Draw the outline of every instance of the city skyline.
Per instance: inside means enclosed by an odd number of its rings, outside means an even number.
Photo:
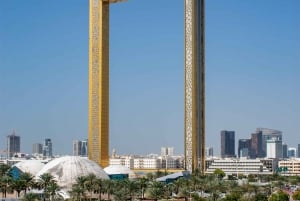
[[[221,130],[234,130],[239,138],[247,137],[257,127],[275,128],[283,132],[284,142],[293,147],[299,144],[297,119],[300,113],[299,101],[300,96],[297,92],[300,59],[300,29],[297,25],[300,18],[299,10],[300,2],[295,0],[283,3],[279,1],[260,1],[242,2],[233,0],[225,2],[206,1],[206,61],[207,77],[206,88],[207,106],[206,110],[207,136],[206,145],[214,147],[214,152],[219,153],[219,141],[215,142]],[[33,143],[49,137],[53,140],[56,153],[72,153],[72,139],[85,139],[87,135],[87,74],[88,64],[87,60],[88,38],[88,2],[73,0],[44,2],[32,1],[34,3],[2,0],[0,4],[0,83],[1,100],[0,129],[3,140],[13,127],[22,139],[21,150],[30,152]],[[158,8],[153,3],[131,0],[126,3],[111,7],[111,97],[111,140],[110,149],[115,148],[120,153],[147,153],[162,146],[174,146],[178,152],[183,153],[183,78],[183,1],[164,0]]]

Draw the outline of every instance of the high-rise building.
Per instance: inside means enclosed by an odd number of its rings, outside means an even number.
[[[174,148],[172,147],[161,147],[161,156],[165,157],[168,156],[173,156],[174,152]]]
[[[291,147],[289,148],[288,149],[288,158],[295,158],[296,157],[297,149],[292,147]]]
[[[87,157],[88,155],[88,140],[87,139],[82,141],[81,150],[81,156]]]
[[[32,153],[35,154],[43,154],[43,145],[39,143],[35,143],[34,145],[33,143],[32,149]]]
[[[7,150],[8,158],[14,157],[12,156],[16,153],[19,153],[20,151],[20,136],[15,135],[15,131],[14,130],[12,134],[7,136]]]
[[[282,141],[276,138],[272,138],[272,139],[267,140],[267,153],[266,157],[269,158],[274,158],[278,159],[283,157],[282,150]]]
[[[53,155],[52,148],[52,144],[51,139],[47,138],[48,139],[45,139],[43,147],[43,156],[49,158],[51,158]]]
[[[250,157],[251,155],[251,140],[249,139],[239,139],[238,144],[238,155],[239,159],[241,157]]]
[[[228,131],[224,130],[222,131],[221,132],[221,158],[230,157],[236,157],[235,152],[235,132],[233,131]]]
[[[251,158],[259,158],[264,157],[264,154],[262,148],[262,131],[258,131],[256,132],[251,134]]]
[[[73,155],[76,156],[81,156],[82,143],[83,142],[79,140],[75,140],[74,142],[73,140]]]
[[[262,146],[263,156],[264,158],[267,154],[267,141],[271,139],[275,139],[279,141],[282,141],[282,132],[278,130],[266,128],[257,128],[256,133],[261,132],[262,132]]]
[[[288,145],[284,143],[282,145],[282,154],[284,159],[288,158]]]
[[[297,157],[300,158],[300,144],[298,144],[297,151],[298,152]]]
[[[206,157],[213,157],[214,156],[213,151],[213,147],[206,147],[206,155],[205,153]]]
[[[87,156],[87,142],[86,140],[84,141],[77,140],[73,141],[73,155],[76,156]]]

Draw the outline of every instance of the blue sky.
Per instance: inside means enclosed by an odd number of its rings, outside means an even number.
[[[220,130],[236,130],[236,141],[241,138],[248,138],[257,127],[264,127],[282,130],[284,140],[290,147],[300,143],[300,104],[299,81],[300,73],[300,0],[283,1],[279,0],[228,0],[224,1],[206,0],[206,7],[206,118],[207,146],[214,146],[215,154],[219,155],[220,139]],[[33,0],[0,0],[0,129],[1,149],[5,148],[5,136],[15,129],[17,134],[21,136],[21,149],[25,152],[31,152],[33,143],[41,142],[46,138],[52,138],[55,154],[72,154],[72,140],[87,138],[88,48],[88,0],[53,0],[49,1]],[[159,153],[161,146],[174,146],[176,153],[183,153],[183,112],[184,108],[183,89],[183,0],[164,0],[154,1],[130,0],[125,3],[111,5],[110,32],[110,149],[115,148],[119,154],[133,153],[142,154],[151,152]]]

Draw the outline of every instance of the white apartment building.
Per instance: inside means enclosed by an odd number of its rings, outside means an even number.
[[[209,164],[206,170],[206,173],[211,174],[217,169],[222,169],[226,175],[237,175],[241,174],[245,175],[254,174],[272,174],[272,171],[267,168],[259,159],[236,158],[235,158],[227,158],[223,159],[213,159]]]
[[[286,176],[291,176],[300,175],[300,158],[291,158],[293,159],[281,160],[278,163],[278,173],[279,173]]]
[[[126,157],[122,158],[110,158],[109,161],[110,166],[113,165],[121,165],[126,167],[130,169],[133,169],[134,167],[134,159],[130,157]]]
[[[158,158],[135,158],[134,161],[134,169],[160,169],[161,167],[161,160]]]
[[[166,169],[174,169],[178,168],[178,160],[174,159],[176,158],[170,157],[159,157],[161,165],[161,168]]]

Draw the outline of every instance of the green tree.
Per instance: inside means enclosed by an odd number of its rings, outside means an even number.
[[[11,189],[12,182],[13,180],[11,176],[7,175],[2,175],[0,179],[0,186],[2,194],[2,197],[6,198],[8,192],[11,192],[12,188]]]
[[[24,201],[35,201],[39,199],[37,198],[39,198],[37,194],[32,193],[29,193],[25,194],[21,200]]]
[[[162,183],[160,182],[154,181],[150,184],[149,189],[149,193],[150,197],[156,201],[161,198],[163,197],[164,192],[163,188],[164,190],[163,186],[164,187]]]
[[[143,199],[144,199],[145,192],[149,182],[149,179],[145,177],[141,177],[143,178],[140,178],[137,180],[137,184],[139,188],[142,200]]]
[[[70,194],[72,199],[74,199],[76,201],[81,201],[83,197],[84,199],[85,195],[85,189],[78,184],[74,184],[73,186],[72,184],[72,188],[71,191],[69,191]]]
[[[110,195],[113,194],[113,193],[115,189],[115,181],[113,180],[104,180],[104,191],[107,195],[108,200],[110,200]]]
[[[127,190],[124,185],[124,182],[119,180],[115,180],[114,183],[114,188],[113,195],[114,201],[124,201],[128,199],[128,194]]]
[[[218,169],[215,169],[213,174],[216,175],[219,179],[223,179],[221,178],[225,177],[226,174],[225,173],[222,169],[216,168]]]
[[[104,180],[100,178],[96,178],[95,183],[95,190],[98,194],[99,200],[101,200],[101,196],[105,189],[105,182]]]
[[[259,201],[268,201],[268,196],[266,194],[262,193],[257,193],[254,197],[254,199],[252,200]]]
[[[36,185],[33,179],[34,178],[32,174],[28,173],[22,173],[19,178],[22,180],[24,180],[26,184],[25,193],[26,194],[28,189],[30,188],[34,188]]]
[[[44,200],[48,199],[49,197],[48,187],[50,184],[50,183],[54,181],[54,177],[49,173],[45,173],[41,175],[40,175],[37,183],[38,183],[39,188],[44,190]]]
[[[296,200],[300,200],[300,190],[299,190],[295,192],[292,196],[293,199]]]
[[[12,189],[16,191],[17,193],[17,197],[20,197],[21,190],[22,191],[24,190],[25,191],[27,187],[26,182],[26,181],[20,178],[19,179],[13,180],[12,183]]]
[[[289,195],[286,193],[280,190],[280,191],[277,192],[272,194],[269,199],[269,201],[289,201]]]
[[[0,177],[1,177],[8,174],[8,172],[10,168],[11,167],[5,164],[0,164]]]
[[[51,198],[51,201],[55,200],[54,199],[57,194],[57,193],[60,189],[60,188],[55,180],[52,180],[47,187],[47,191],[49,194]]]
[[[92,200],[94,190],[95,190],[96,177],[96,175],[91,173],[92,174],[87,175],[86,178],[85,185],[86,189],[90,194],[90,200]]]
[[[133,200],[133,199],[137,193],[139,189],[137,182],[136,182],[132,180],[127,179],[123,181],[123,184],[126,190],[126,192],[128,192],[129,199],[132,200]]]

